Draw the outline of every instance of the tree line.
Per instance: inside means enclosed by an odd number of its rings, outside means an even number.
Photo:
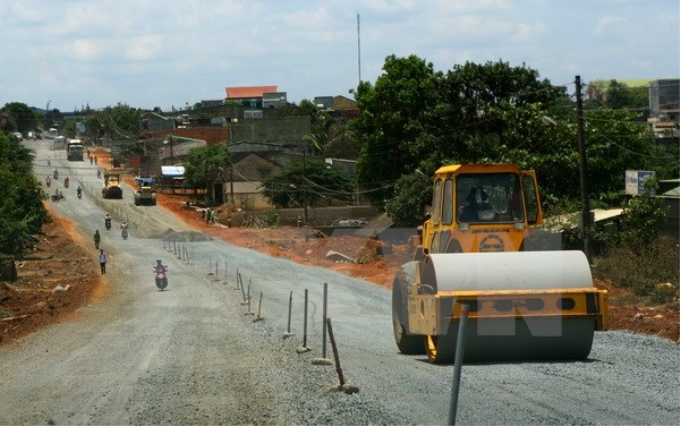
[[[390,55],[385,60],[381,74],[374,82],[362,81],[352,91],[361,114],[356,118],[340,122],[308,100],[277,110],[279,115],[309,115],[312,131],[304,137],[316,155],[291,164],[262,183],[262,191],[276,206],[285,207],[351,201],[358,192],[374,205],[387,211],[402,225],[418,225],[431,195],[430,177],[440,165],[464,163],[515,163],[523,168],[536,170],[545,210],[549,213],[563,209],[576,211],[579,198],[579,160],[576,138],[575,85],[556,86],[525,65],[513,66],[503,61],[459,64],[446,71],[436,71],[433,64],[415,55],[404,57]],[[678,177],[678,145],[662,146],[656,144],[646,121],[642,92],[611,80],[607,97],[602,95],[602,87],[588,86],[585,113],[590,196],[599,207],[620,206],[623,202],[624,173],[627,169],[656,170],[658,178]],[[77,120],[66,118],[56,109],[42,115],[19,103],[10,103],[0,110],[0,127],[7,133],[49,126],[51,121],[64,120],[62,132],[71,137],[76,136],[76,121],[84,122],[87,137],[96,139],[107,136],[120,145],[123,155],[144,154],[138,141],[143,132],[142,111],[122,103],[99,110],[84,109]],[[2,173],[22,176],[23,183],[14,184],[0,211],[13,217],[1,225],[29,232],[45,217],[38,206],[41,194],[30,174],[30,154],[4,134],[5,155],[15,156],[15,162],[2,161]],[[230,161],[229,152],[221,147],[208,146],[194,149],[185,160],[186,180],[190,186],[206,188],[223,174]],[[350,177],[323,163],[323,156],[357,160],[356,176]],[[11,191],[35,191],[32,197],[23,198]],[[25,208],[13,209],[11,202],[22,203],[27,200]]]

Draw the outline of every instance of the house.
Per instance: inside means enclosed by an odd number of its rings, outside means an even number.
[[[237,152],[232,154],[231,161],[232,165],[229,171],[228,181],[224,185],[224,200],[228,200],[246,210],[261,210],[271,208],[272,206],[268,199],[261,193],[262,189],[262,181],[274,174],[279,173],[282,169],[281,165],[265,157],[259,153],[253,152]]]
[[[337,96],[319,96],[314,98],[314,104],[320,109],[329,113],[334,119],[344,121],[357,117],[361,114],[355,101],[344,96],[339,95]]]
[[[225,87],[227,101],[235,102],[246,107],[259,108],[263,108],[263,105],[265,94],[274,93],[278,93],[278,87],[274,85],[267,86],[253,86],[231,87]]]

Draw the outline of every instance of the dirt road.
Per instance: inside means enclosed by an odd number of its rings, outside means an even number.
[[[207,237],[158,207],[134,207],[130,199],[102,202],[91,189],[84,198],[54,205],[55,211],[77,224],[72,233],[87,244],[94,229],[101,228],[104,210],[131,220],[130,239],[123,241],[117,232],[104,233],[103,247],[109,255],[109,267],[98,297],[65,322],[52,325],[11,344],[0,346],[0,424],[172,424],[445,424],[447,419],[452,367],[427,364],[423,357],[398,355],[391,333],[390,293],[387,289],[324,268],[303,266],[281,257],[275,258]],[[464,366],[458,418],[463,424],[675,424],[680,412],[678,407],[680,355],[671,340],[617,332],[597,333],[591,356],[587,362],[474,365]],[[328,388],[339,383],[333,366],[313,364],[314,358],[330,357],[330,347],[323,355],[322,320],[324,283],[329,295],[327,310],[332,320],[345,378],[359,387],[359,394],[327,393]],[[169,266],[170,290],[160,293],[153,285],[151,267],[158,256]],[[89,189],[98,186],[93,170],[88,165],[66,164]],[[83,256],[76,255],[71,266],[73,271],[93,267],[95,252],[91,246]],[[250,310],[245,304],[235,279],[237,269],[252,297]],[[293,295],[292,338],[282,339],[288,325],[288,305]],[[303,301],[306,294],[309,301],[307,338],[303,338]],[[297,351],[305,343],[310,352]],[[38,161],[48,153],[38,150]],[[261,316],[256,316],[262,294]]]

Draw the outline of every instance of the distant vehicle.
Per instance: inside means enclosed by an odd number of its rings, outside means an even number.
[[[66,138],[63,136],[58,136],[53,138],[53,149],[55,150],[60,149],[64,149],[66,146]]]
[[[104,172],[104,187],[102,190],[102,198],[123,199],[122,189],[120,186],[120,173],[112,171],[106,170]]]
[[[58,129],[53,127],[54,128],[50,128],[47,133],[47,138],[52,139],[58,136],[59,136],[59,131]]]
[[[67,143],[67,157],[68,161],[84,161],[84,153],[85,149],[83,144],[80,139],[69,139]]]
[[[19,132],[14,132],[13,131],[12,136],[16,137],[19,141],[23,140],[23,135]]]

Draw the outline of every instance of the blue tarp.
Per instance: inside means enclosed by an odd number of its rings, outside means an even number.
[[[136,177],[135,180],[138,185],[143,186],[141,185],[146,185],[150,186],[154,184],[154,178],[152,177]]]

